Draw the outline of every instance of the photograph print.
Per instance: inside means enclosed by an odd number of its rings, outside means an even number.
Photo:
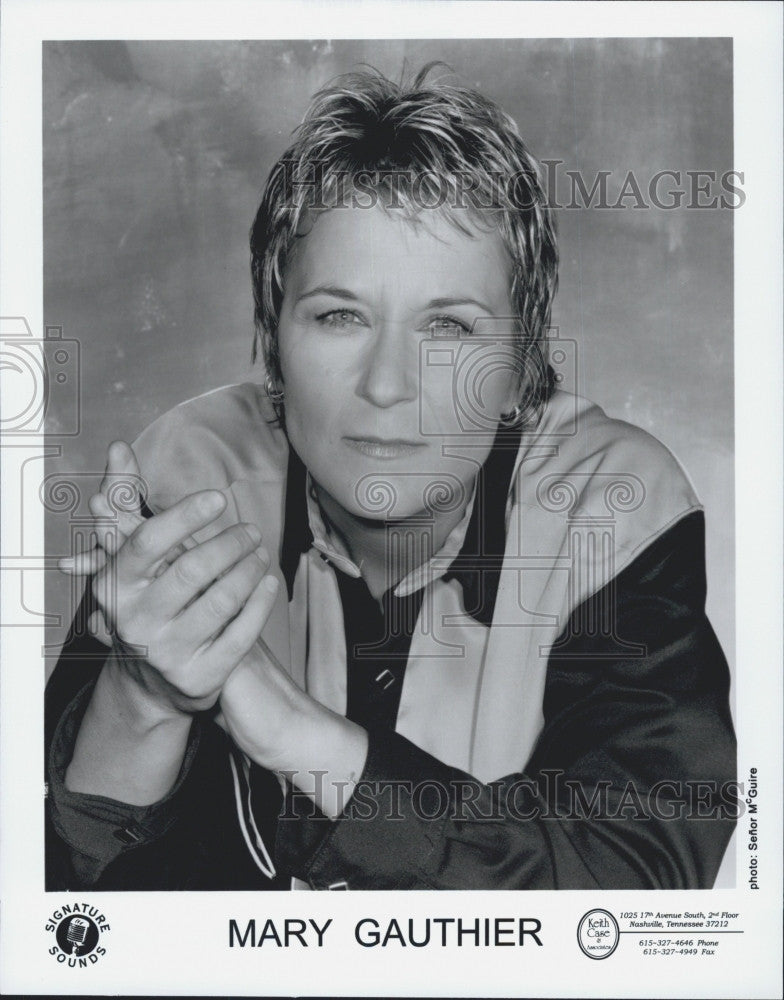
[[[733,169],[732,40],[717,38],[575,39],[227,41],[60,41],[43,43],[44,312],[47,337],[79,361],[68,392],[52,393],[46,440],[60,445],[46,469],[47,552],[61,567],[47,577],[48,659],[46,702],[46,890],[699,889],[734,885],[733,837],[738,795],[733,707],[734,643],[733,212],[744,203],[743,176]]]

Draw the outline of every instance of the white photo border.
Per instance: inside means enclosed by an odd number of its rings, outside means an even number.
[[[773,997],[780,990],[782,873],[782,413],[782,156],[781,39],[782,7],[764,3],[526,3],[423,2],[289,3],[5,0],[2,9],[0,196],[2,203],[0,258],[2,316],[23,316],[38,337],[43,329],[42,265],[41,42],[62,39],[348,38],[365,37],[732,37],[734,68],[734,161],[744,175],[745,205],[735,215],[736,588],[738,777],[743,781],[757,767],[763,823],[759,853],[764,879],[758,892],[748,891],[746,837],[738,837],[736,889],[650,895],[631,892],[471,893],[469,905],[461,893],[340,893],[284,894],[220,893],[78,894],[106,914],[112,927],[105,960],[84,971],[64,968],[49,959],[48,917],[64,899],[43,889],[43,629],[3,629],[0,683],[0,886],[4,916],[0,941],[0,988],[5,994],[191,994],[543,996],[645,996],[655,987],[658,996]],[[606,965],[586,958],[576,944],[577,926],[593,906],[618,913],[646,907],[740,912],[743,933],[728,939],[711,960],[649,962],[621,946]],[[352,933],[357,919],[457,915],[469,911],[471,916],[536,916],[549,928],[547,946],[540,949],[359,949]],[[321,952],[228,951],[227,921],[272,916],[332,919],[340,931]],[[3,440],[3,539],[22,522],[14,484],[21,460],[44,448],[44,439],[30,439],[24,451]],[[24,521],[26,550],[43,553],[43,518]],[[44,606],[42,582],[26,593],[30,607]]]

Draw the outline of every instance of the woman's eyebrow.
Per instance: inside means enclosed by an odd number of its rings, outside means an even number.
[[[493,315],[494,311],[490,306],[479,300],[468,297],[441,297],[430,300],[421,310],[442,309],[468,305],[475,306],[484,312]],[[333,285],[319,285],[298,296],[296,301],[300,302],[309,298],[321,295],[326,295],[346,301],[355,302],[361,301],[360,297],[349,289]]]
[[[359,301],[358,296],[349,290],[338,286],[328,285],[320,285],[307,291],[298,296],[297,302],[320,295],[327,295],[348,301],[354,302]]]
[[[466,305],[473,305],[492,315],[494,311],[484,302],[471,298],[460,297],[456,298],[446,297],[433,299],[425,306],[425,309],[440,309]]]

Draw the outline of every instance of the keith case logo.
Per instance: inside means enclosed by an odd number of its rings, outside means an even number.
[[[608,958],[614,952],[618,945],[620,936],[619,926],[613,915],[604,909],[593,909],[585,914],[580,921],[577,930],[577,938],[580,948],[587,957],[598,960]]]
[[[44,928],[54,936],[48,953],[53,956],[58,963],[73,968],[87,967],[96,964],[106,953],[105,934],[111,930],[107,919],[97,907],[82,903],[65,904],[53,912]]]

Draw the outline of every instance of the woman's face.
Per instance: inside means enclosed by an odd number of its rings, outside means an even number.
[[[513,407],[517,393],[510,260],[499,233],[476,230],[469,237],[436,212],[414,225],[381,209],[346,208],[321,214],[297,244],[285,276],[285,291],[279,326],[279,344],[287,431],[292,444],[317,483],[350,514],[377,519],[399,519],[457,508],[468,496],[476,473],[488,454],[500,415]]]

